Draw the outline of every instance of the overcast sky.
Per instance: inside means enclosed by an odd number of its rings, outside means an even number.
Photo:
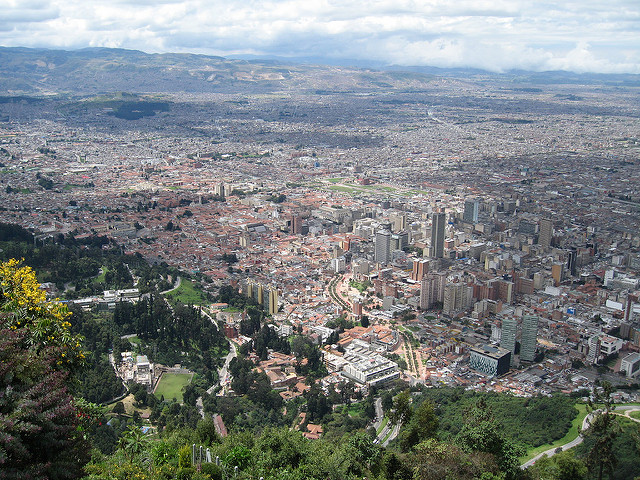
[[[0,0],[0,45],[73,49],[88,47],[116,47],[153,52],[187,52],[226,56],[245,54],[366,60],[406,66],[473,67],[496,71],[516,69],[640,74],[640,0],[242,0],[26,0]]]

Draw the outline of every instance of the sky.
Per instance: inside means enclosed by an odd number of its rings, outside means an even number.
[[[40,47],[71,50],[89,47],[113,47],[139,50],[150,53],[176,52],[226,56],[249,55],[324,59],[333,63],[344,60],[392,65],[479,68],[496,72],[520,69],[537,71],[564,70],[580,73],[640,73],[640,0],[272,0],[56,0],[0,0],[0,46]]]

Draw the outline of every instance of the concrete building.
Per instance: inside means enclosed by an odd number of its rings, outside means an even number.
[[[477,347],[472,347],[470,353],[470,368],[491,377],[496,377],[506,374],[509,370],[511,359],[511,352],[499,347],[494,347],[487,345]]]
[[[553,235],[553,222],[549,219],[541,219],[539,223],[539,231],[538,244],[546,248],[550,246]]]
[[[520,359],[524,361],[533,362],[535,358],[539,317],[535,315],[524,315],[522,319],[522,333],[520,355]]]
[[[369,386],[384,384],[400,377],[400,372],[396,363],[376,353],[371,352],[367,347],[359,345],[354,342],[346,348],[343,360],[347,362],[342,368],[343,375],[361,384],[365,384]]]
[[[432,218],[431,245],[430,256],[434,258],[444,258],[444,243],[445,233],[446,213],[435,213]]]
[[[632,378],[636,376],[640,373],[640,353],[631,353],[623,358],[621,361],[620,371],[625,373],[628,378]]]
[[[473,287],[469,286],[464,283],[453,283],[445,286],[443,296],[443,314],[450,315],[467,309],[471,307],[473,292]]]
[[[420,309],[428,309],[438,302],[443,302],[444,298],[444,291],[446,283],[446,274],[440,273],[436,274],[428,274],[422,278],[421,282],[420,297]]]
[[[391,254],[391,233],[387,230],[383,230],[376,233],[375,242],[375,261],[381,265],[385,265],[390,262]]]

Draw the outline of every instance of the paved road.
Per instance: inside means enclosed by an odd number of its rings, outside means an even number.
[[[178,276],[175,283],[171,289],[166,290],[162,292],[159,293],[164,294],[165,294],[173,291],[179,288],[181,284],[181,278],[182,277]]]
[[[237,356],[237,352],[235,344],[233,342],[229,342],[230,348],[230,353],[226,356],[224,365],[221,368],[218,373],[219,377],[218,383],[210,387],[207,391],[208,394],[211,394],[218,385],[223,385],[227,381],[228,373],[228,368],[231,360]]]
[[[559,447],[553,448],[541,453],[532,459],[521,465],[521,469],[525,469],[534,464],[536,461],[544,456],[548,456],[550,457],[556,454],[559,448],[564,451],[583,443],[583,438],[581,434],[570,442]],[[640,406],[629,405],[627,406],[621,405],[623,406],[617,406],[613,412],[615,414],[623,416],[639,423],[640,421],[629,416],[629,412],[640,410]],[[589,413],[583,421],[581,429],[583,431],[588,428],[590,421],[593,416],[593,413]],[[618,413],[620,412],[624,412],[624,414]]]

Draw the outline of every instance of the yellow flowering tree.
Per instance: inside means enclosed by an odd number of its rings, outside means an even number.
[[[81,348],[81,337],[72,334],[70,329],[71,325],[67,320],[70,314],[66,306],[58,301],[47,301],[46,292],[42,289],[33,270],[28,266],[23,266],[18,260],[12,259],[0,264],[0,327],[15,330],[25,331],[25,337],[26,347],[39,350],[54,346],[58,353],[57,365],[68,369],[77,367],[84,362],[84,354]]]
[[[89,445],[82,432],[83,409],[68,391],[69,372],[82,364],[84,356],[81,350],[80,337],[71,334],[66,307],[58,302],[48,302],[31,268],[22,265],[15,259],[0,264],[0,479],[71,480],[83,476],[83,467],[88,461]]]

